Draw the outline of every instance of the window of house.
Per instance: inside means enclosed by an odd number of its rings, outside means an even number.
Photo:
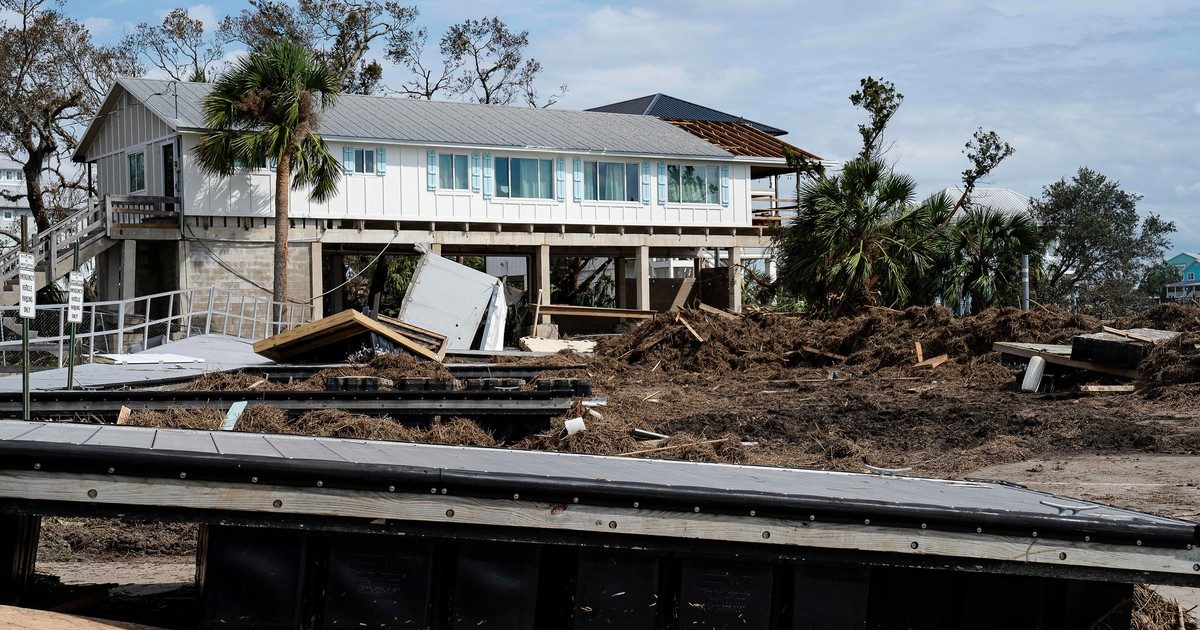
[[[1195,276],[1194,272],[1188,272],[1187,275],[1187,280],[1194,280]]]
[[[354,173],[365,174],[375,174],[375,160],[376,154],[374,149],[356,149],[354,151]]]
[[[554,174],[553,161],[548,159],[496,157],[494,161],[494,173],[496,180],[496,197],[554,199]]]
[[[603,201],[640,201],[639,165],[634,163],[585,161],[583,165],[584,185],[584,198],[588,200]]]
[[[674,203],[699,203],[716,204],[720,203],[720,178],[718,166],[687,165],[671,164],[667,166],[667,201]]]
[[[439,189],[456,190],[469,190],[469,175],[468,156],[464,154],[438,154],[438,167]]]
[[[145,191],[145,152],[139,152],[128,155],[128,183],[130,192]]]

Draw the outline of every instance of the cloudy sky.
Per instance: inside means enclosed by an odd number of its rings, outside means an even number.
[[[855,127],[864,117],[847,100],[861,76],[872,75],[894,81],[906,98],[889,134],[894,146],[889,156],[920,182],[922,194],[955,184],[966,164],[961,147],[975,128],[995,129],[1017,149],[987,183],[1030,194],[1086,165],[1120,181],[1124,188],[1145,196],[1139,208],[1176,221],[1175,250],[1200,251],[1200,2],[1193,0],[1007,0],[1003,2],[855,0],[838,1],[693,0],[648,3],[544,1],[447,0],[420,4],[421,22],[434,34],[461,18],[497,15],[532,34],[531,53],[544,64],[543,87],[570,86],[560,107],[581,108],[662,92],[790,130],[789,141],[825,157],[840,159],[855,154],[858,139]],[[133,21],[154,20],[178,4],[159,0],[69,0],[67,12],[87,22],[101,40],[114,41]],[[216,0],[187,8],[206,23],[243,7],[245,2]],[[398,83],[403,77],[392,70],[384,78]]]

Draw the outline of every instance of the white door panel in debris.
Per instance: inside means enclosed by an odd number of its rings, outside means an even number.
[[[499,283],[499,279],[431,253],[425,253],[418,264],[398,314],[398,320],[446,335],[449,350],[471,350],[481,323],[493,299],[494,289]]]

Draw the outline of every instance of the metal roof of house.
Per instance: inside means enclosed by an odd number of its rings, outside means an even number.
[[[1007,188],[989,187],[978,187],[972,193],[971,200],[972,206],[990,208],[1006,214],[1027,214],[1032,206],[1032,198]],[[946,193],[952,203],[956,203],[963,194],[962,187],[947,187],[939,192]]]
[[[748,124],[759,130],[772,135],[783,135],[788,132],[772,126],[757,122],[664,94],[660,93],[592,108],[586,111],[647,115],[668,119],[715,121],[715,122],[740,122]]]
[[[634,115],[550,109],[528,108],[343,94],[335,106],[323,113],[318,131],[326,138],[375,140],[408,144],[556,150],[641,155],[731,158],[728,152],[656,118]],[[201,105],[213,84],[168,81],[138,78],[119,78],[117,84],[151,109],[153,113],[179,129],[188,130],[205,129]],[[106,110],[116,104],[111,91],[101,113],[85,134],[74,156],[81,160]]]

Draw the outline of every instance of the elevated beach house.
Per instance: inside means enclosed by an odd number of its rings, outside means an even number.
[[[769,224],[754,220],[750,181],[788,171],[780,140],[749,125],[727,120],[718,135],[707,122],[698,132],[687,123],[641,114],[521,108],[345,94],[321,119],[319,130],[334,154],[342,157],[345,174],[339,191],[329,202],[312,203],[303,191],[293,193],[291,207],[290,299],[313,303],[318,314],[341,308],[341,295],[332,289],[345,281],[344,255],[407,251],[424,242],[443,255],[527,256],[530,288],[550,295],[550,257],[565,255],[631,260],[636,271],[635,290],[620,290],[622,307],[649,308],[651,259],[696,258],[702,248],[720,248],[728,266],[730,307],[740,307],[739,260],[743,249],[769,246]],[[241,293],[265,295],[271,281],[274,172],[266,165],[247,165],[230,178],[207,174],[198,167],[193,152],[205,129],[201,109],[209,84],[122,78],[111,88],[98,115],[82,137],[73,159],[87,166],[101,197],[103,236],[88,243],[98,262],[101,296],[113,299],[193,287],[218,287]],[[772,140],[767,150],[730,146],[729,131]]]

